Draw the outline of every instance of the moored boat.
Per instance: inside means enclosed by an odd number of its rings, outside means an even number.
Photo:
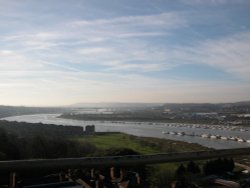
[[[228,137],[224,136],[222,136],[221,139],[224,140],[228,140]]]
[[[237,141],[240,142],[244,142],[246,141],[242,138],[238,138]]]
[[[204,138],[210,138],[210,134],[202,134],[201,137]]]

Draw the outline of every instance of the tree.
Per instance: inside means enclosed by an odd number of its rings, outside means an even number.
[[[192,161],[190,161],[187,165],[187,172],[194,174],[200,173],[200,169],[198,165]]]
[[[183,178],[186,171],[186,169],[184,165],[182,163],[177,169],[175,173],[177,179],[181,178],[182,176]]]
[[[229,160],[229,171],[233,171],[235,166],[234,161],[231,157]]]
[[[204,174],[208,175],[211,174],[222,174],[229,171],[233,171],[234,167],[234,161],[231,159],[229,160],[225,158],[223,159],[219,158],[215,160],[211,160],[207,162],[206,163],[203,167]]]

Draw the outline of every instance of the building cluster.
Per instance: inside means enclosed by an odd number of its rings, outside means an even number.
[[[240,113],[232,113],[212,112],[173,112],[168,109],[166,109],[162,112],[164,115],[164,117],[170,120],[174,120],[181,121],[179,120],[185,121],[206,122],[212,124],[234,125],[250,125],[250,114]]]
[[[85,127],[84,134],[87,135],[91,135],[95,134],[95,125],[88,125]]]

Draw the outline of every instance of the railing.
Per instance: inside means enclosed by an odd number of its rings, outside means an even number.
[[[199,160],[220,157],[226,157],[240,155],[250,155],[250,148],[239,148],[237,149],[230,149],[214,150],[193,152],[175,153],[154,154],[150,155],[133,155],[119,156],[97,157],[71,158],[49,159],[22,160],[10,161],[0,161],[0,170],[10,172],[10,187],[14,187],[15,177],[16,172],[20,172],[24,170],[49,169],[56,169],[60,170],[67,169],[72,169],[89,168],[119,166],[134,166],[152,164],[172,162],[186,161],[195,160]]]

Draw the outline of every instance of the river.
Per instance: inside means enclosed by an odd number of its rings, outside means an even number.
[[[95,125],[96,131],[105,132],[113,131],[117,131],[138,136],[152,137],[183,141],[191,143],[197,143],[207,147],[218,149],[226,149],[233,148],[250,147],[250,143],[245,142],[241,142],[228,140],[205,138],[200,137],[200,135],[205,134],[218,135],[226,137],[233,137],[242,138],[246,140],[250,140],[250,136],[248,128],[241,128],[235,127],[232,129],[228,126],[218,126],[214,125],[210,126],[206,125],[193,125],[189,124],[167,123],[141,122],[121,122],[92,121],[74,120],[58,118],[59,114],[37,114],[35,115],[27,115],[7,117],[2,119],[9,121],[13,121],[35,123],[53,124],[60,125],[84,126],[89,125]],[[173,133],[180,133],[182,132],[185,134],[193,134],[197,136],[179,135],[173,135]],[[163,132],[167,132],[172,134],[163,134]]]

